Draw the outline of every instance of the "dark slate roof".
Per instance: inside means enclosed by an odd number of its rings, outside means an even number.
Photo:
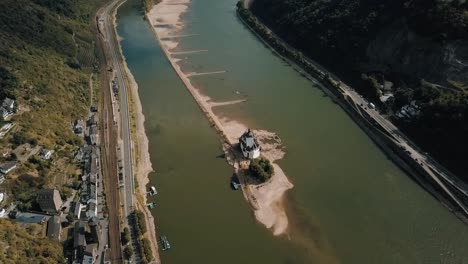
[[[88,221],[90,222],[88,222],[90,226],[97,226],[99,223],[99,221],[97,217],[93,217]]]
[[[58,239],[60,234],[61,228],[61,220],[59,216],[54,216],[49,218],[47,226],[47,237],[52,238],[56,238]]]
[[[97,127],[95,126],[91,126],[89,130],[89,132],[90,136],[97,135],[98,133]]]
[[[54,194],[55,191],[59,191],[55,189],[43,189],[39,191],[37,195],[37,201],[42,200],[53,200]]]
[[[95,174],[97,173],[97,169],[98,161],[97,157],[94,153],[91,157],[90,172],[91,174]]]
[[[97,114],[93,114],[90,118],[89,120],[89,124],[94,125],[92,124],[97,124],[98,122],[98,118]]]
[[[5,170],[5,171],[10,169],[17,165],[17,162],[15,161],[8,161],[10,162],[6,162],[2,164],[0,164],[0,170]]]
[[[75,223],[74,234],[74,245],[73,243],[74,248],[80,247],[81,246],[85,247],[86,245],[85,234],[86,222],[80,220]]]

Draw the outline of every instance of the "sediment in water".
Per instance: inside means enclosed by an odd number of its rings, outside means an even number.
[[[279,139],[275,134],[267,131],[259,130],[253,132],[259,135],[259,140],[263,148],[263,155],[271,161],[275,169],[275,173],[268,182],[260,185],[245,184],[246,179],[243,175],[239,165],[240,158],[235,148],[237,140],[248,128],[241,123],[233,120],[223,119],[216,116],[213,111],[213,107],[218,107],[229,104],[242,103],[239,101],[216,103],[211,102],[210,98],[201,94],[192,84],[187,74],[183,72],[177,63],[178,59],[172,57],[171,51],[177,47],[178,43],[176,39],[170,38],[162,39],[169,36],[177,34],[183,27],[183,23],[180,19],[181,14],[186,11],[191,0],[164,0],[152,7],[150,11],[146,13],[146,17],[152,27],[153,32],[163,51],[174,69],[204,113],[219,133],[223,139],[223,150],[225,151],[227,161],[233,166],[235,171],[240,175],[244,196],[253,208],[256,219],[272,231],[274,235],[286,234],[288,227],[288,219],[283,201],[283,197],[286,191],[293,188],[293,184],[288,180],[282,169],[273,161],[283,158],[284,154],[280,143],[273,146],[267,147],[269,139]],[[158,24],[170,25],[167,27],[157,27]]]

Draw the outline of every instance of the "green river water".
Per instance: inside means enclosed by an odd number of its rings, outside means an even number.
[[[386,157],[356,124],[313,83],[302,77],[269,50],[244,27],[235,14],[235,0],[193,0],[183,18],[186,25],[180,34],[198,34],[180,39],[178,51],[207,49],[208,52],[181,56],[184,71],[210,71],[227,70],[225,74],[193,77],[193,83],[205,94],[217,101],[244,98],[249,100],[245,103],[218,108],[217,114],[240,121],[255,129],[264,129],[278,133],[286,146],[287,155],[279,163],[295,186],[286,197],[290,227],[288,236],[274,237],[271,232],[255,221],[252,211],[241,194],[230,189],[228,181],[233,169],[219,156],[222,152],[219,138],[173,70],[151,32],[150,26],[144,19],[138,0],[130,0],[119,9],[117,23],[122,47],[127,63],[139,86],[139,92],[146,120],[145,124],[152,164],[156,172],[150,175],[151,183],[157,186],[159,194],[153,199],[158,205],[154,211],[158,234],[167,234],[172,246],[170,251],[161,253],[162,263],[272,263],[468,263],[468,228],[435,199],[412,180]]]

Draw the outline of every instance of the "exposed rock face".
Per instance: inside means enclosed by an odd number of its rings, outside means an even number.
[[[396,123],[419,145],[452,171],[468,182],[468,164],[464,160],[468,153],[468,78],[468,1],[464,0],[292,0],[253,0],[250,6],[251,12],[284,40],[334,73],[371,101],[376,103],[382,111],[395,118]],[[420,115],[397,115],[410,105],[417,105]]]
[[[384,74],[391,73],[393,78],[408,77],[413,81],[410,85],[414,87],[421,79],[445,86],[453,85],[453,81],[466,83],[468,38],[468,4],[461,0],[395,0],[391,1],[381,0],[312,0],[308,1],[294,0],[254,0],[250,9],[284,39],[310,56],[334,71],[355,79],[350,72],[356,70],[360,73],[377,72]]]
[[[379,32],[375,38],[368,45],[366,51],[367,60],[363,65],[365,69],[385,73],[394,72],[412,76],[426,81],[444,86],[449,86],[455,83],[468,83],[468,42],[461,40],[439,41],[422,36],[416,33],[409,28],[405,21],[400,20]]]

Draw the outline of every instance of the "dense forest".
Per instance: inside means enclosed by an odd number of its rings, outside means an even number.
[[[250,8],[252,12],[286,41],[335,73],[369,99],[377,104],[418,143],[451,170],[468,181],[468,164],[464,161],[468,155],[468,87],[468,1],[416,0],[261,0],[252,0]],[[412,103],[418,106],[420,114],[406,118],[397,118],[397,113]],[[384,103],[380,101],[383,94],[393,95]]]

